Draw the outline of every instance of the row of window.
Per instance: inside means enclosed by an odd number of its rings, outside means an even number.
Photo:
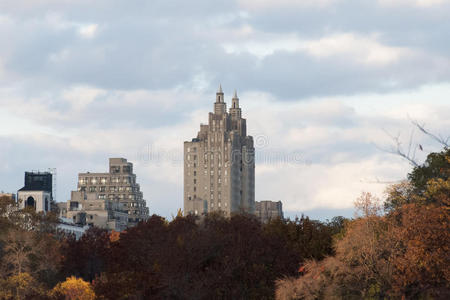
[[[79,183],[80,185],[93,184],[97,184],[118,183],[128,183],[126,184],[134,183],[134,179],[133,181],[131,176],[125,176],[123,177],[110,177],[112,178],[104,177],[91,177],[79,178]]]
[[[118,186],[112,186],[108,188],[104,186],[98,186],[100,187],[94,186],[87,186],[89,187],[84,186],[80,186],[78,189],[79,191],[100,192],[108,192],[106,191],[113,192],[139,192],[139,189],[137,188],[127,186],[127,187],[122,186],[116,187]]]
[[[189,154],[187,156],[187,160],[190,161],[197,161],[197,155],[193,155]],[[222,155],[219,153],[216,154],[218,164],[220,165],[222,161]],[[210,156],[210,160],[212,165],[213,165],[214,159],[214,153],[211,153]],[[204,161],[205,163],[208,162],[208,155],[206,152],[204,155]],[[227,149],[228,148],[225,148],[225,152]],[[188,165],[189,166],[190,166],[189,162]]]
[[[112,199],[116,199],[114,198],[122,199],[139,200],[141,199],[136,199],[136,196],[131,194],[128,195],[124,194],[108,194],[110,195],[103,194],[99,194],[98,197],[98,199],[107,199],[105,198]]]
[[[219,178],[221,176],[222,170],[223,169],[219,168],[217,173],[218,173]],[[228,171],[226,168],[224,171],[224,175],[228,175]],[[197,171],[194,170],[193,172],[193,176],[197,176]],[[214,174],[214,170],[210,170],[210,175],[213,176]],[[207,176],[208,172],[205,168],[204,173],[205,176],[206,174]],[[189,175],[190,177],[191,173],[189,170],[187,173],[188,177]]]

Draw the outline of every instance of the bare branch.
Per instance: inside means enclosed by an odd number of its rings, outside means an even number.
[[[449,146],[449,142],[450,136],[446,137],[448,138],[443,138],[442,136],[438,136],[432,133],[425,129],[425,124],[421,125],[418,121],[415,120],[411,120],[412,124],[416,126],[420,131],[432,138],[436,141],[443,145],[444,147],[448,148]]]
[[[415,159],[415,155],[417,146],[412,150],[411,150],[413,147],[413,135],[414,131],[412,131],[409,141],[408,146],[408,150],[405,154],[405,152],[402,148],[402,144],[400,140],[400,133],[396,136],[392,135],[384,129],[383,130],[393,141],[395,145],[395,147],[394,147],[389,150],[383,150],[386,152],[397,155],[405,159],[412,165],[417,168],[418,164]],[[411,151],[412,151],[412,155],[411,156]]]

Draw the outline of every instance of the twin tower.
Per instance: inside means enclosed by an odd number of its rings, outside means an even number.
[[[228,112],[221,85],[219,87],[214,105],[214,112],[209,112],[208,125],[201,124],[197,137],[189,141],[184,142],[184,212],[188,214],[200,215],[212,212],[220,212],[227,216],[233,213],[245,212],[254,213],[255,205],[255,152],[252,136],[247,136],[246,119],[243,119],[236,91],[233,95],[231,107]]]

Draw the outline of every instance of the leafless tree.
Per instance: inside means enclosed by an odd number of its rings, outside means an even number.
[[[406,149],[401,140],[401,134],[393,135],[388,132],[389,131],[384,130],[386,134],[390,137],[394,144],[388,149],[381,149],[384,151],[401,157],[408,161],[411,165],[415,167],[419,165],[416,156],[417,150],[423,151],[423,147],[421,144],[414,142],[414,134],[417,129],[424,134],[440,144],[447,149],[449,146],[450,135],[446,138],[439,134],[435,134],[426,129],[424,124],[419,123],[417,120],[411,119],[411,122],[413,126],[407,144]]]

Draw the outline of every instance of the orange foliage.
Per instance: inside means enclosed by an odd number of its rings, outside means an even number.
[[[112,232],[110,234],[110,242],[115,242],[119,240],[120,238],[120,232],[119,232],[112,230]]]

